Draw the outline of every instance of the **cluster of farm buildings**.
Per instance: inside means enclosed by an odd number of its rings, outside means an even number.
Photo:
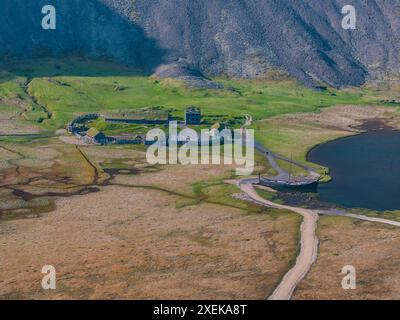
[[[145,135],[141,135],[107,136],[96,128],[92,127],[90,128],[86,127],[86,123],[96,120],[100,118],[104,118],[106,123],[123,124],[161,125],[167,125],[173,120],[169,113],[167,113],[162,116],[145,118],[147,117],[141,117],[128,113],[123,113],[117,116],[113,115],[104,115],[97,113],[93,113],[89,114],[85,114],[77,117],[66,126],[69,133],[74,135],[81,140],[87,143],[91,143],[100,145],[109,144],[146,144]],[[191,106],[185,110],[185,119],[183,125],[201,125],[201,112],[199,108]]]

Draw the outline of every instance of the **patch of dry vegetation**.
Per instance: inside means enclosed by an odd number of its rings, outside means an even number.
[[[2,142],[6,149],[1,149],[6,166],[1,170],[0,243],[0,298],[44,299],[79,298],[95,299],[99,298],[230,299],[265,298],[294,261],[297,250],[300,219],[292,213],[262,209],[255,205],[231,197],[237,190],[234,186],[223,184],[223,179],[230,176],[234,166],[170,166],[154,167],[147,164],[144,151],[139,148],[82,146],[65,145],[57,138],[16,144]],[[44,264],[52,264],[58,269],[57,292],[45,292],[40,288],[41,269]],[[93,186],[95,172],[92,165],[98,169],[100,192],[77,196],[69,195],[83,186]],[[111,183],[120,183],[128,186],[100,186],[109,177],[108,169],[120,169],[121,173],[113,174]],[[14,194],[16,190],[41,197],[25,200]],[[60,192],[57,196],[40,196],[50,192]],[[79,149],[89,158],[90,163],[80,154]],[[62,198],[62,192],[70,197]]]
[[[0,298],[35,298],[39,299],[84,298],[94,299],[107,298],[212,299],[263,299],[269,294],[295,258],[297,246],[297,235],[300,219],[293,214],[282,212],[277,215],[248,215],[245,211],[209,204],[178,208],[174,205],[180,198],[161,191],[116,187],[106,187],[103,192],[57,201],[57,210],[37,219],[7,221],[0,224],[1,235],[0,250]],[[56,266],[58,279],[56,292],[45,292],[40,288],[41,275],[40,270],[45,263]]]
[[[398,249],[400,245],[399,228],[340,217],[321,217],[318,228],[318,234],[320,241],[319,255],[317,261],[306,278],[297,289],[294,298],[298,299],[352,299],[400,299],[400,276],[398,272],[398,261],[400,257],[400,253]],[[357,284],[357,290],[342,290],[341,282],[344,276],[341,271],[345,265],[351,265],[356,268]]]

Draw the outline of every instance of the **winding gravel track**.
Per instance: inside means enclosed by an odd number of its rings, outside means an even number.
[[[400,227],[400,222],[386,219],[348,213],[337,210],[314,210],[301,208],[278,204],[263,198],[258,195],[252,184],[258,184],[258,178],[247,178],[237,182],[238,187],[250,197],[255,203],[277,209],[285,209],[299,214],[304,218],[301,227],[301,243],[300,252],[297,258],[295,266],[288,271],[268,300],[290,300],[294,291],[299,283],[307,274],[316,260],[318,252],[318,240],[316,233],[317,223],[320,215],[324,215],[341,216],[370,222],[379,223]]]
[[[252,200],[262,205],[278,209],[286,209],[297,213],[303,216],[303,222],[301,226],[301,243],[300,252],[297,258],[295,266],[285,275],[281,282],[269,298],[269,300],[289,300],[298,284],[306,275],[317,258],[318,246],[318,239],[315,233],[319,216],[317,213],[312,210],[302,208],[298,208],[274,203],[259,196],[252,185],[258,183],[258,179],[249,178],[251,179],[244,179],[238,182],[238,185],[242,191],[246,193]]]

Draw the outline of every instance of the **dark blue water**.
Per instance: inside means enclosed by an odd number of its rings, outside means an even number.
[[[320,200],[351,208],[366,208],[380,211],[400,209],[400,133],[393,131],[377,131],[363,134],[334,141],[318,146],[309,153],[308,160],[322,165],[331,169],[332,182],[320,185],[318,191]]]

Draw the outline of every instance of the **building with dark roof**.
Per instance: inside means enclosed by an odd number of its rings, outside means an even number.
[[[185,124],[188,125],[200,125],[201,123],[201,112],[199,108],[192,106],[190,107],[188,107],[185,111]]]
[[[103,144],[107,143],[107,138],[104,133],[100,132],[97,128],[92,127],[86,132],[86,136],[84,137],[87,142],[89,142],[97,144]]]

